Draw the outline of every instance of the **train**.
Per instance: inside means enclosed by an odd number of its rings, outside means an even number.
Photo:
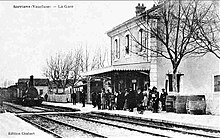
[[[39,95],[37,90],[36,88],[32,86],[33,87],[29,87],[22,97],[22,99],[21,104],[24,105],[28,105],[30,106],[35,105],[39,105],[43,102],[44,98]]]
[[[30,79],[28,83],[27,82],[23,82],[23,85],[18,85],[21,87],[19,88],[18,89],[17,99],[20,104],[27,106],[39,105],[43,102],[44,98],[40,95],[38,91],[34,86],[34,82],[33,75],[32,76],[31,74]]]
[[[12,85],[7,88],[0,88],[0,101],[12,102],[13,103],[20,104],[26,106],[39,105],[44,101],[44,97],[42,97],[42,93],[40,93],[34,85],[34,81],[33,76],[34,75],[30,76],[30,79],[19,79],[17,84],[16,85]]]

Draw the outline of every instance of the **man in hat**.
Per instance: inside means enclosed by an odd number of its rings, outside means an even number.
[[[136,106],[136,93],[133,89],[132,91],[132,88],[129,89],[128,100],[128,108],[130,112],[133,112],[133,110]]]
[[[162,92],[160,96],[160,100],[162,105],[162,111],[165,111],[166,109],[165,103],[166,101],[167,91],[166,93],[164,88],[163,87]]]
[[[97,94],[95,90],[93,93],[92,91],[92,102],[93,108],[95,108],[97,104]]]
[[[85,97],[86,99],[86,94],[84,88],[81,93],[81,101],[83,105],[82,107],[85,107],[85,99],[86,101]]]
[[[143,108],[144,110],[143,103],[144,97],[143,93],[139,87],[137,90],[137,109],[138,113],[143,114]]]
[[[153,99],[151,99],[152,103],[152,107],[153,113],[157,113],[158,112],[159,98],[159,92],[158,92],[156,87],[153,87],[152,90],[151,98]]]

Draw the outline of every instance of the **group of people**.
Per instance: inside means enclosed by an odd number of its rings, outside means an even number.
[[[100,92],[92,92],[92,104],[94,108],[97,106],[99,110],[107,109],[112,110],[127,110],[131,112],[133,112],[134,108],[137,108],[137,110],[141,115],[144,111],[145,110],[152,110],[152,112],[157,113],[159,108],[159,103],[160,103],[162,110],[166,110],[165,107],[166,96],[167,94],[165,91],[165,89],[162,89],[162,91],[160,95],[156,87],[151,88],[153,89],[148,89],[142,90],[139,88],[136,90],[132,90],[132,88],[128,89],[127,89],[123,92],[119,91],[115,93],[111,92],[108,88],[106,91],[103,87]]]
[[[104,88],[103,89],[102,87],[101,92],[93,92],[92,95],[92,104],[94,108],[97,106],[99,110],[100,109],[107,109],[112,110],[116,109],[116,106],[115,101],[116,95],[113,93],[109,91],[109,88],[106,92]]]

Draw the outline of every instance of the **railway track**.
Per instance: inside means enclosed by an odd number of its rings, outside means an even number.
[[[129,127],[118,125],[114,125],[109,123],[99,122],[101,121],[96,121],[89,119],[81,118],[77,116],[75,116],[64,114],[54,115],[56,114],[48,114],[50,115],[46,115],[46,117],[51,118],[55,120],[60,120],[65,123],[67,123],[76,127],[79,127],[85,130],[89,130],[91,132],[101,135],[105,137],[169,137],[169,136],[156,133],[151,133],[144,131],[143,131]],[[80,114],[78,113],[73,113],[76,114]]]
[[[153,120],[148,119],[134,118],[131,117],[129,118],[125,116],[118,115],[112,115],[104,113],[96,112],[90,112],[92,113],[84,114],[80,114],[80,116],[88,118],[92,118],[105,120],[109,120],[109,122],[114,122],[112,121],[118,122],[132,124],[140,126],[144,126],[150,128],[154,128],[164,130],[171,130],[169,131],[195,136],[203,137],[218,138],[220,137],[220,130],[216,130],[207,128],[203,128],[188,126],[186,126],[178,124],[174,124],[163,122],[157,122]]]
[[[118,123],[111,121],[113,120],[109,121],[100,119],[101,118],[94,119],[94,117],[85,117],[84,115],[84,117],[80,114],[64,114],[62,115],[74,118],[81,119],[85,120],[89,122],[94,122],[100,124],[104,124],[106,125],[115,127],[125,129],[132,131],[135,131],[140,133],[147,134],[158,137],[171,137],[168,135],[159,133],[159,132],[146,131],[142,129],[138,129],[133,126],[130,125],[130,127],[128,123],[120,124],[117,122]]]
[[[44,131],[45,132],[46,132],[52,135],[56,138],[64,138],[64,137],[56,133],[55,133],[52,131],[42,126],[41,126],[34,122],[22,116],[18,116],[18,117],[27,122],[31,124]]]
[[[32,124],[45,131],[52,134],[56,137],[91,137],[91,138],[95,137],[99,137],[106,138],[106,136],[98,134],[94,132],[84,129],[80,127],[76,126],[66,123],[62,122],[64,121],[60,121],[47,117],[46,117],[42,115],[38,115],[34,114],[35,115],[18,115],[21,119],[28,120]]]
[[[48,112],[46,112],[50,114],[46,116],[44,113],[40,112],[32,112],[25,110],[22,106],[21,110],[24,112],[21,114],[17,114],[17,116],[26,121],[36,126],[40,129],[55,136],[56,137],[72,137],[61,133],[63,129],[67,127],[71,129],[70,133],[69,131],[66,133],[74,135],[80,135],[81,137],[85,137],[81,135],[83,134],[76,134],[80,132],[75,132],[75,130],[77,130],[81,132],[86,133],[86,137],[91,136],[92,137],[112,137],[115,132],[119,134],[120,134],[122,130],[124,133],[122,134],[127,134],[135,136],[144,137],[152,136],[159,137],[167,137],[166,135],[162,135],[154,133],[147,133],[144,131],[139,130],[127,127],[120,126],[118,125],[114,125],[106,123],[101,122],[95,122],[87,119],[86,121],[81,120],[81,125],[76,125],[72,123],[69,123],[73,121],[67,121],[74,117],[68,115],[68,118],[62,118],[62,116],[65,116],[64,112],[56,112],[55,114],[51,114]],[[52,110],[49,107],[49,109],[45,107],[44,108],[40,107],[29,107],[31,108],[41,110],[48,111]],[[107,132],[106,130],[109,130],[109,126],[111,128],[110,130],[114,129],[116,131],[105,133]],[[51,116],[53,115],[59,118],[52,119],[54,118],[51,118],[47,117],[47,116]],[[101,124],[101,129],[105,129],[105,131],[97,132],[97,130],[100,130],[100,126]],[[20,107],[16,106],[12,106],[17,109]],[[44,114],[44,116],[42,115],[38,115],[40,114]],[[46,122],[44,123],[42,125],[42,122]],[[57,129],[54,128],[55,125]],[[95,127],[99,127],[98,129]],[[28,112],[28,114],[25,113]],[[64,130],[64,131],[68,131],[66,130]],[[71,132],[74,131],[74,133]],[[64,111],[66,110],[61,110]],[[50,123],[53,122],[52,124]],[[87,127],[89,126],[90,128]]]
[[[5,109],[9,112],[18,113],[16,114],[23,113],[41,113],[45,111],[43,110],[41,110],[26,106],[19,105],[6,102],[3,103],[4,105],[7,109]]]
[[[29,106],[27,111],[25,107],[8,103],[4,104],[8,107],[10,107],[8,111],[12,112],[17,114],[18,117],[31,124],[48,133],[52,135],[57,138],[72,137],[72,135],[75,136],[77,135],[81,137],[106,137],[81,128],[80,127],[76,127],[72,125],[59,121],[45,117],[42,115],[38,115],[40,114],[44,114],[43,111],[50,111],[46,113],[51,113],[53,110],[56,115],[60,114],[57,112],[54,111],[58,111],[66,111],[66,110],[61,109],[58,107],[52,110],[51,106],[48,107],[50,108],[45,108],[48,106],[38,107],[34,106],[30,107]],[[68,136],[64,134],[58,134],[62,132],[62,130],[66,128],[67,127],[71,129],[71,130],[72,131],[67,134],[71,134],[71,132],[74,133],[70,136]],[[59,130],[54,129],[54,126],[56,126]],[[40,112],[36,112],[36,108],[38,110],[40,110]],[[44,119],[43,121],[39,121],[39,118],[41,118],[40,120]],[[54,124],[49,123],[47,122],[53,122]],[[45,122],[43,125],[40,123]],[[33,109],[33,111],[30,111],[30,109]],[[73,110],[68,110],[68,111],[72,111]],[[76,111],[75,109],[74,111]],[[82,134],[79,134],[80,133]]]
[[[50,111],[46,113],[51,113],[51,111],[56,111],[60,111],[59,108],[55,108],[55,110],[50,109],[53,107],[46,108],[47,106],[42,107],[38,107],[32,106],[34,107],[28,107],[28,111],[27,109],[19,105],[7,104],[6,105],[14,109],[9,112],[16,112],[18,117],[31,124],[48,133],[58,138],[70,137],[74,136],[75,137],[98,137],[103,137],[105,138],[105,136],[89,131],[80,127],[77,127],[73,125],[49,118],[39,114],[44,114],[43,111]],[[41,112],[36,112],[36,108],[37,110],[41,110]],[[56,115],[59,115],[59,112],[55,112]],[[62,109],[61,109],[61,111],[67,111]],[[30,109],[33,109],[33,111],[30,111]],[[65,134],[61,132],[66,132]],[[19,112],[16,111],[19,110]]]
[[[24,111],[24,110],[14,107],[13,107],[9,105],[5,105],[4,103],[4,108],[7,112],[16,113],[23,113]]]
[[[116,127],[128,129],[132,131],[137,131],[137,132],[149,134],[154,136],[163,137],[210,137],[210,135],[202,135],[197,132],[189,132],[187,133],[183,130],[178,130],[166,128],[165,127],[155,126],[144,125],[140,123],[136,123],[132,121],[129,122],[127,121],[120,120],[120,121],[113,119],[109,119],[108,117],[102,118],[101,118],[97,116],[93,116],[86,114],[73,114],[69,115],[65,114],[65,116],[66,116],[83,119],[88,121],[92,121],[98,123],[106,124],[107,125],[116,126]]]
[[[67,112],[72,112],[81,111],[78,109],[74,109],[66,107],[55,106],[47,105],[42,105],[44,104],[41,105],[37,107],[35,105],[35,108],[40,108],[53,111]]]
[[[159,122],[155,120],[142,118],[129,117],[121,115],[114,115],[103,112],[78,113],[74,113],[71,111],[78,111],[76,110],[69,110],[71,109],[66,110],[62,107],[57,107],[49,106],[43,105],[45,106],[39,106],[29,107],[35,110],[41,110],[41,112],[31,112],[24,109],[20,109],[23,110],[23,113],[18,112],[18,116],[25,120],[25,115],[27,121],[28,116],[34,116],[40,118],[44,118],[45,120],[49,120],[61,125],[64,126],[84,132],[88,134],[90,130],[91,133],[98,134],[97,138],[98,137],[113,137],[113,135],[107,133],[110,129],[113,133],[120,133],[125,132],[123,134],[127,133],[131,135],[134,134],[145,137],[149,136],[152,137],[201,137],[220,138],[220,131],[206,128],[201,128],[170,123],[161,121]],[[50,133],[51,130],[44,130],[46,128],[41,129],[47,132]],[[96,126],[101,126],[106,129],[102,129]],[[18,111],[20,107],[15,107]],[[27,111],[30,114],[26,114]],[[82,124],[78,123],[82,121]],[[117,130],[121,130],[120,132]],[[59,135],[55,137],[59,137]],[[66,137],[68,136],[63,136]]]
[[[10,109],[14,108],[12,112],[19,113],[35,113],[50,112],[72,112],[81,111],[78,109],[72,109],[64,107],[58,107],[58,106],[56,107],[48,105],[32,106],[24,106],[10,103],[6,102],[5,101],[4,106],[7,106],[8,108],[8,109],[12,108]],[[7,110],[9,111],[11,110]]]

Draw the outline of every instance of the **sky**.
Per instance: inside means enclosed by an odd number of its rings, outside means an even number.
[[[0,46],[1,50],[0,59],[0,87],[7,86],[16,83],[19,78],[29,78],[30,75],[34,75],[35,78],[44,78],[42,70],[46,63],[47,58],[59,52],[68,52],[80,46],[87,47],[92,54],[98,47],[105,47],[110,49],[111,44],[110,39],[107,35],[106,32],[110,30],[114,27],[135,16],[135,6],[142,2],[147,8],[150,8],[154,2],[152,1],[71,1],[21,1],[23,2],[15,1],[0,1]],[[50,6],[50,8],[33,8],[32,5],[39,6]],[[15,8],[19,6],[29,6],[32,8]],[[65,5],[69,6],[69,8],[60,8]]]

